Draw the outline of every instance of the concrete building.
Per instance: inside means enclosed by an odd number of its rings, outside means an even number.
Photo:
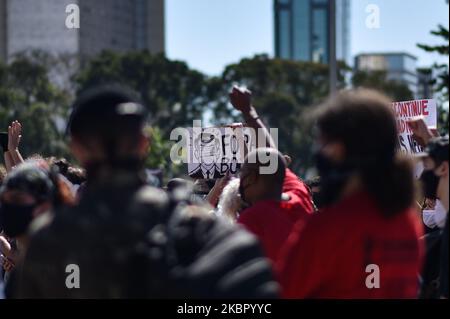
[[[275,54],[278,58],[302,61],[310,61],[328,64],[329,58],[329,0],[274,0],[275,30]],[[344,61],[350,66],[350,0],[336,0],[336,52],[337,60]]]
[[[7,47],[6,45],[7,34],[6,7],[6,1],[4,0],[0,0],[0,61],[5,60],[7,55]]]
[[[54,0],[0,0],[0,58],[7,60],[17,53],[38,49],[54,54],[75,54],[81,57],[89,57],[96,54],[105,49],[109,49],[120,52],[141,49],[146,49],[155,53],[164,51],[165,44],[164,37],[164,0]],[[78,5],[80,12],[80,29],[75,29],[66,28],[66,18],[71,13],[66,13],[66,7],[70,4]]]
[[[418,76],[416,66],[417,58],[410,54],[402,52],[397,53],[370,53],[360,54],[355,57],[355,69],[359,71],[385,71],[387,75],[387,80],[394,80],[407,85],[415,97],[418,96]]]
[[[433,70],[429,68],[419,68],[418,70],[417,68],[418,79],[418,83],[417,96],[415,96],[419,99],[430,99],[434,97],[434,93],[433,86],[432,82],[434,74],[433,75]]]

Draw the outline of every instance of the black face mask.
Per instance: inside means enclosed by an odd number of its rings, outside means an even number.
[[[34,205],[19,205],[3,203],[2,202],[0,210],[0,219],[3,230],[8,237],[14,238],[27,232],[28,227],[31,222],[33,218],[33,211],[36,206]]]
[[[335,163],[321,153],[320,152],[315,154],[316,161],[316,165],[320,178],[320,192],[314,196],[315,203],[321,207],[330,205],[338,201],[343,188],[354,170],[351,166],[345,163]]]
[[[423,193],[426,198],[432,199],[436,199],[437,197],[437,190],[440,178],[435,174],[433,170],[425,170],[422,174],[420,178],[421,184],[422,182]]]

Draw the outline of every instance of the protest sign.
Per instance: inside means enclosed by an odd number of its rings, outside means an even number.
[[[432,99],[426,99],[422,100],[418,100],[397,102],[392,103],[392,106],[395,112],[398,130],[399,148],[404,152],[411,154],[422,152],[422,147],[416,142],[412,136],[413,133],[407,123],[411,119],[419,116],[423,117],[425,122],[430,129],[435,129],[437,125],[437,120],[436,101]]]
[[[241,127],[224,126],[220,127],[203,128],[199,127],[189,128],[189,138],[187,154],[188,156],[188,173],[190,177],[198,179],[214,179],[222,177],[228,172],[232,174],[236,174],[244,160],[245,150],[253,150],[256,139],[253,129],[246,127]]]

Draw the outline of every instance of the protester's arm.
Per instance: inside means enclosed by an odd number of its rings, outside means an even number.
[[[10,172],[14,166],[13,161],[9,152],[10,151],[6,151],[5,153],[4,151],[4,157],[5,167],[7,172]]]
[[[220,195],[221,195],[223,190],[227,184],[230,178],[230,174],[226,174],[225,176],[217,180],[215,184],[208,194],[206,198],[206,200],[211,206],[216,207],[218,203]]]
[[[251,101],[251,97],[252,93],[248,90],[234,86],[230,94],[230,99],[231,103],[235,109],[241,112],[247,125],[255,130],[257,134],[263,134],[267,145],[267,147],[273,148],[277,148],[277,147],[271,136],[269,132],[261,120],[256,110],[252,105]]]
[[[283,192],[287,192],[292,191],[301,193],[303,190],[307,191],[306,185],[302,182],[300,180],[291,170],[287,168],[286,170],[285,177],[283,185]]]
[[[8,128],[8,152],[10,156],[12,163],[12,167],[24,162],[19,150],[19,147],[22,135],[21,134],[22,128],[21,124],[17,121],[14,121]]]

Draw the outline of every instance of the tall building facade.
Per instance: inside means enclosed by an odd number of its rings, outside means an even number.
[[[274,0],[275,27],[275,54],[278,58],[302,61],[310,61],[324,63],[328,63],[329,59],[329,46],[330,32],[329,17],[330,13],[329,6],[329,0]],[[350,0],[336,0],[336,55],[338,60],[343,61],[350,65]]]
[[[360,54],[355,57],[355,69],[361,71],[385,71],[387,75],[387,80],[394,80],[398,82],[406,84],[415,97],[419,96],[418,87],[418,76],[416,66],[417,58],[410,54],[402,52],[397,53],[374,53]]]
[[[434,91],[432,81],[435,75],[433,74],[433,70],[430,68],[419,68],[417,69],[418,79],[417,98],[420,99],[430,99],[434,97]]]
[[[7,33],[6,22],[7,24],[6,17],[6,1],[4,0],[0,0],[0,61],[5,60],[7,55],[7,47],[6,45]]]
[[[96,54],[105,49],[109,49],[120,52],[141,49],[147,49],[153,53],[163,52],[165,47],[164,34],[164,0],[54,0],[0,0],[0,58],[7,59],[11,58],[14,54],[31,50],[43,50],[53,54],[76,54],[82,57],[89,57]],[[80,12],[80,29],[68,29],[66,23],[67,16],[71,13],[66,13],[66,7],[70,4],[77,4]]]

